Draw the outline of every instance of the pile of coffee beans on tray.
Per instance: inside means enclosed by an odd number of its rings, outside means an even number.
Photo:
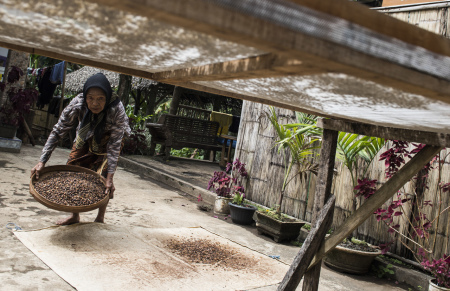
[[[193,263],[209,265],[230,269],[242,270],[253,266],[257,263],[253,257],[249,257],[234,250],[228,246],[219,243],[205,239],[181,238],[183,239],[170,239],[167,243],[168,249],[180,256],[183,257]]]
[[[80,172],[55,172],[39,179],[34,183],[34,187],[38,194],[50,201],[57,204],[68,206],[85,206],[94,204],[105,198],[105,192],[106,188],[100,179],[94,175]]]

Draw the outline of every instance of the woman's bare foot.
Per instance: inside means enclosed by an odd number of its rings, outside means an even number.
[[[104,217],[106,212],[107,204],[99,208],[97,217],[96,218],[93,222],[104,223]]]
[[[72,215],[66,218],[60,220],[55,224],[60,225],[69,225],[77,223],[81,222],[80,221],[80,217],[79,213],[72,213]]]

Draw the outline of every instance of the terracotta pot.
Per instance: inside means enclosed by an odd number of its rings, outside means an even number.
[[[231,217],[232,221],[237,224],[246,225],[252,224],[254,222],[253,217],[254,214],[257,208],[249,205],[248,207],[244,206],[240,206],[232,203],[230,202],[229,204]]]
[[[436,284],[436,279],[430,279],[429,281],[429,285],[428,290],[431,291],[445,291],[443,290],[447,291],[450,290],[450,288],[442,287],[441,287],[437,285]]]
[[[355,250],[339,246],[336,246],[336,248],[330,251],[326,256],[324,263],[328,266],[339,271],[355,274],[364,274],[368,272],[375,257],[382,254],[382,252],[378,248],[376,252],[368,252]]]
[[[256,216],[257,220],[256,225],[258,234],[266,234],[272,236],[275,242],[280,242],[286,240],[292,240],[296,239],[299,235],[301,227],[306,223],[299,220],[290,222],[283,222],[260,212],[256,212]]]
[[[228,204],[234,199],[230,198],[227,198],[219,196],[217,196],[215,201],[214,208],[214,213],[216,214],[225,215],[230,214],[230,208]]]

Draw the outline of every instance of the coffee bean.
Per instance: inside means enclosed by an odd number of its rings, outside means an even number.
[[[33,184],[37,193],[46,199],[54,203],[67,206],[85,206],[94,204],[102,200],[106,196],[105,192],[106,188],[99,178],[90,174],[78,172],[54,172],[40,179]]]

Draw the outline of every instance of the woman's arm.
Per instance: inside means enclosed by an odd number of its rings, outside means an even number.
[[[82,94],[76,96],[63,111],[58,121],[53,128],[48,138],[44,147],[39,161],[45,164],[49,159],[52,153],[56,147],[60,139],[76,125],[79,121],[79,116],[82,110],[83,105],[83,101]]]
[[[122,144],[123,137],[129,135],[131,131],[129,125],[129,121],[122,103],[119,103],[116,107],[112,115],[110,120],[114,122],[111,129],[111,134],[107,146],[107,159],[108,161],[107,178],[106,186],[111,198],[112,198],[115,189],[113,183],[113,177],[116,170]]]

